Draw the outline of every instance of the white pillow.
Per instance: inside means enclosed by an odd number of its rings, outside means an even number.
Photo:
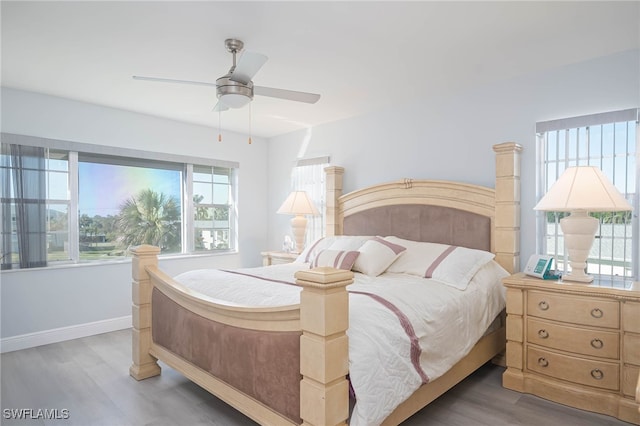
[[[337,269],[350,270],[353,266],[360,253],[357,251],[325,250],[319,252],[310,266],[310,268],[321,267],[332,267]]]
[[[384,272],[394,261],[406,251],[405,247],[385,240],[379,237],[376,237],[365,242],[359,250],[360,254],[356,260],[353,270],[371,276],[377,276]]]
[[[336,236],[334,242],[329,246],[328,250],[336,250],[355,251],[359,249],[365,242],[373,238],[372,236]]]
[[[459,289],[464,290],[478,270],[496,256],[489,252],[461,247],[434,243],[405,240],[395,237],[386,237],[385,240],[407,247],[406,253],[398,259],[388,268],[387,272],[402,273],[421,276],[427,278],[432,278]]]

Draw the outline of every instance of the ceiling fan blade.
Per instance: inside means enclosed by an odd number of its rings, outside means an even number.
[[[249,83],[255,75],[268,59],[268,57],[262,54],[253,52],[246,51],[240,58],[235,68],[231,74],[230,80],[244,84]]]
[[[214,107],[213,110],[215,112],[221,112],[229,110],[229,107],[220,101],[218,101]]]
[[[254,94],[256,95],[265,96],[289,100],[314,104],[320,99],[320,95],[311,93],[294,91],[289,90],[272,88],[259,86],[254,86]]]
[[[216,87],[216,83],[203,82],[187,80],[183,80],[163,78],[154,77],[138,76],[135,75],[131,77],[136,80],[140,80],[158,82],[172,83],[187,84],[197,85],[210,86]]]

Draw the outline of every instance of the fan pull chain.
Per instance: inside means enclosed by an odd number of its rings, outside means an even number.
[[[219,109],[218,113],[219,117],[218,118],[218,142],[222,142],[222,137],[220,128],[221,126],[221,112]]]
[[[252,144],[252,136],[251,138],[252,132],[252,107],[250,102],[249,104],[249,134],[248,143],[251,144]]]

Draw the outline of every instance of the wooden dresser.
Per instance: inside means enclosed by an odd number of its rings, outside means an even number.
[[[507,289],[507,369],[503,376],[503,386],[516,391],[529,393],[560,403],[582,409],[610,415],[640,425],[639,403],[634,399],[640,371],[640,283],[595,281],[589,285],[576,283],[541,280],[519,273],[502,280]]]

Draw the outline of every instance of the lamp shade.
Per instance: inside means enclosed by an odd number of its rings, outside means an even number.
[[[551,211],[571,211],[582,210],[591,212],[606,211],[621,211],[632,210],[632,206],[628,202],[603,173],[598,167],[588,166],[568,167],[534,208],[534,210]]]
[[[292,191],[290,194],[278,210],[277,213],[281,214],[302,215],[312,215],[316,216],[321,214],[320,213],[305,191]]]

